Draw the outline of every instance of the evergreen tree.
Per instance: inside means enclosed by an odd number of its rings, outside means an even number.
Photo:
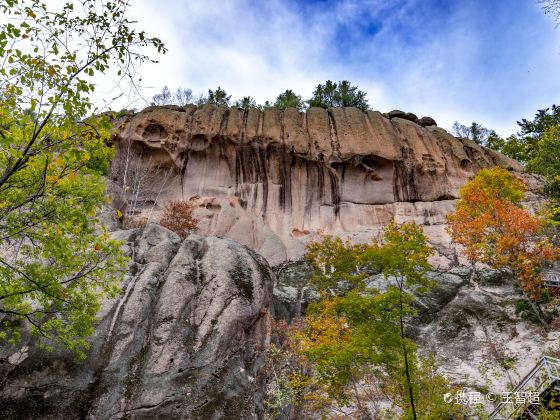
[[[236,101],[234,105],[235,106],[239,108],[246,109],[257,108],[261,108],[252,97],[248,96],[246,96],[241,99]]]
[[[305,104],[300,95],[295,94],[292,90],[286,90],[286,91],[278,95],[275,102],[273,106],[281,110],[285,110],[287,108],[295,108],[299,111],[303,111],[305,107]]]
[[[229,106],[230,101],[231,99],[231,95],[227,95],[226,91],[219,86],[214,90],[209,90],[208,93],[207,103],[216,105],[221,106]]]
[[[365,92],[358,90],[358,86],[352,86],[350,82],[346,80],[337,83],[327,80],[324,85],[320,84],[315,88],[312,98],[307,101],[310,107],[316,107],[328,108],[333,107],[355,107],[365,111],[369,110],[369,107]]]

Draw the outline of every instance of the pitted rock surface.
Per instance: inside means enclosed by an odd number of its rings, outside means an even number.
[[[519,163],[471,141],[456,138],[439,128],[430,117],[417,118],[414,114],[394,111],[386,117],[375,111],[364,112],[355,108],[310,108],[305,114],[293,109],[246,110],[208,105],[201,107],[150,107],[126,119],[116,139],[120,154],[130,150],[141,159],[146,170],[154,168],[160,173],[142,192],[139,200],[150,215],[155,200],[156,213],[167,201],[197,199],[200,234],[225,235],[257,251],[273,264],[300,257],[304,251],[303,245],[317,232],[354,236],[369,240],[389,221],[404,215],[412,219],[443,219],[452,208],[460,187],[481,168],[500,166],[516,171],[523,171]]]

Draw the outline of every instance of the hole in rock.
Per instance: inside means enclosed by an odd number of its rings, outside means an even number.
[[[143,139],[148,142],[157,142],[168,137],[168,134],[164,127],[159,124],[151,123],[145,129],[142,135]]]
[[[457,198],[449,194],[443,194],[438,197],[437,197],[435,201],[452,200],[456,199]]]
[[[376,156],[372,155],[365,155],[362,159],[362,163],[366,166],[374,170],[379,170],[381,165],[381,163],[377,158]]]
[[[388,160],[375,155],[370,154],[363,156],[361,163],[366,170],[371,170],[371,179],[375,181],[381,181],[385,178],[390,179],[393,173],[393,163]]]
[[[204,135],[200,134],[195,134],[191,139],[190,145],[190,149],[196,151],[200,151],[204,150],[208,147],[209,143],[209,140]]]

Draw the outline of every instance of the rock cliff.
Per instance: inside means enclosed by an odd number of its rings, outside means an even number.
[[[499,389],[505,389],[505,381],[515,383],[526,373],[545,348],[557,348],[557,333],[544,334],[518,310],[521,299],[507,276],[482,269],[474,274],[446,233],[446,215],[454,210],[460,187],[481,168],[500,166],[514,171],[528,183],[527,207],[539,206],[540,198],[532,192],[541,186],[538,178],[524,172],[519,163],[470,141],[456,138],[437,126],[432,119],[398,111],[387,113],[365,112],[352,108],[323,109],[313,108],[302,114],[291,108],[281,112],[272,108],[264,111],[205,106],[149,108],[126,119],[116,140],[121,154],[127,153],[137,157],[145,168],[159,173],[146,188],[141,199],[143,213],[155,218],[157,210],[169,199],[193,199],[198,207],[199,233],[228,236],[260,253],[275,267],[274,309],[276,317],[289,320],[300,314],[307,304],[318,297],[308,285],[309,269],[299,258],[304,252],[304,244],[322,232],[347,237],[357,242],[370,241],[390,221],[403,222],[413,220],[422,225],[430,243],[437,251],[431,262],[435,269],[431,276],[439,284],[433,295],[420,298],[420,317],[411,332],[424,349],[434,350],[442,365],[442,370],[457,384],[483,386],[487,384],[480,366],[500,366],[504,360],[512,360],[514,367],[491,378]]]
[[[505,382],[517,383],[547,347],[558,349],[559,332],[544,334],[518,310],[519,296],[505,275],[463,265],[445,230],[445,216],[454,209],[459,188],[481,168],[499,165],[520,173],[532,188],[538,186],[538,179],[522,173],[520,164],[472,142],[457,139],[436,126],[433,120],[395,111],[385,115],[351,108],[323,110],[315,107],[302,114],[291,108],[286,111],[183,107],[153,107],[125,118],[115,139],[118,151],[115,165],[134,162],[126,176],[137,177],[133,197],[140,215],[153,220],[167,200],[194,200],[200,233],[184,240],[152,222],[145,229],[119,230],[115,220],[113,236],[123,241],[132,261],[119,298],[105,305],[86,361],[79,363],[61,349],[49,354],[36,349],[34,339],[26,335],[17,347],[0,346],[0,418],[78,418],[99,419],[142,418],[197,419],[262,418],[264,385],[263,350],[269,342],[271,315],[291,321],[318,295],[308,283],[310,268],[300,258],[306,242],[321,232],[351,237],[354,241],[367,241],[376,236],[387,222],[414,220],[421,225],[437,252],[430,275],[439,285],[431,294],[418,297],[419,317],[409,331],[424,350],[432,350],[453,383],[475,390],[487,385],[482,370],[495,368],[503,370],[491,379],[505,390]],[[131,191],[120,188],[122,171],[116,170],[111,189],[115,206],[125,210]],[[527,197],[529,207],[538,205],[538,197],[530,193]],[[373,275],[370,280],[380,289],[384,280]]]
[[[156,210],[169,200],[197,198],[200,233],[228,236],[264,255],[273,264],[301,256],[304,242],[317,232],[352,235],[358,240],[368,240],[391,219],[416,218],[428,225],[439,223],[452,208],[460,187],[481,168],[498,165],[517,171],[523,171],[519,163],[470,141],[455,138],[426,117],[419,120],[414,116],[397,111],[387,114],[372,111],[365,113],[355,108],[312,108],[303,114],[293,109],[246,110],[208,105],[203,107],[151,107],[129,117],[123,125],[117,138],[120,154],[134,155],[141,160],[143,169],[157,173],[141,192],[139,201],[146,210],[156,201]],[[434,232],[433,238],[441,237],[442,232]]]
[[[191,237],[182,242],[176,234],[156,225],[150,225],[144,230],[115,231],[114,236],[125,241],[125,249],[133,257],[121,296],[105,305],[87,360],[78,363],[72,355],[59,349],[52,353],[39,350],[34,346],[34,339],[26,335],[16,349],[8,345],[0,347],[0,419],[94,419],[147,418],[186,419],[256,418],[263,410],[263,348],[267,345],[273,283],[271,270],[264,259],[252,251],[228,239]]]

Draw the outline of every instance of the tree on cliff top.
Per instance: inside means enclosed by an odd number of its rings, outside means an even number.
[[[227,95],[226,91],[219,86],[214,90],[209,90],[208,93],[207,103],[216,105],[221,106],[229,106],[231,98],[231,95]]]
[[[178,88],[173,94],[166,84],[162,89],[160,93],[154,95],[150,104],[151,106],[174,105],[183,106],[189,104],[194,103],[196,100],[191,89],[187,88]]]
[[[234,106],[246,110],[254,108],[259,109],[263,107],[257,104],[255,99],[249,96],[247,96],[234,102]]]
[[[61,344],[81,356],[89,343],[84,339],[93,332],[93,322],[104,297],[118,295],[124,262],[118,242],[111,240],[95,217],[105,200],[102,174],[106,171],[112,152],[105,144],[111,133],[107,118],[88,116],[92,109],[93,76],[115,71],[120,80],[136,85],[138,65],[149,59],[140,49],[151,46],[165,53],[161,41],[133,28],[133,23],[127,17],[128,0],[81,0],[53,5],[39,0],[4,0],[0,6],[3,17],[0,26],[0,164],[0,338],[15,343],[28,326],[44,345]]]
[[[489,141],[498,137],[495,131],[482,126],[483,125],[473,122],[468,126],[462,124],[457,121],[453,125],[451,131],[456,137],[468,139],[473,141],[480,145],[488,146]]]
[[[310,107],[316,107],[328,108],[333,107],[356,107],[364,111],[368,111],[369,107],[365,92],[358,90],[358,86],[352,86],[350,82],[346,80],[337,83],[327,80],[324,85],[320,84],[315,88],[312,98],[307,101]]]
[[[278,95],[274,103],[274,107],[281,110],[285,110],[287,108],[295,108],[299,111],[303,111],[305,108],[305,104],[300,95],[298,95],[288,88],[286,91]]]

